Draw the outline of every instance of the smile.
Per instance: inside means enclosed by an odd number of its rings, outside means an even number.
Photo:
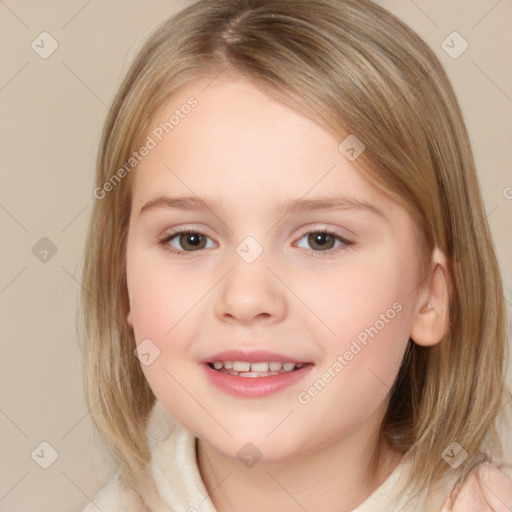
[[[260,361],[256,362],[234,361],[225,361],[205,362],[200,365],[204,370],[209,383],[223,392],[239,398],[261,398],[275,394],[287,388],[298,384],[314,367],[313,363],[278,362],[274,361],[266,362]]]
[[[253,378],[256,377],[265,377],[284,374],[295,371],[303,367],[308,363],[281,362],[277,361],[265,362],[253,362],[253,363],[241,361],[217,361],[213,363],[208,363],[209,367],[219,372],[236,376]]]

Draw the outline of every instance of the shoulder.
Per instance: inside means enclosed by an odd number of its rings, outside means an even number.
[[[120,502],[119,473],[116,473],[107,484],[103,487],[83,510],[82,512],[96,512],[100,510],[103,512],[114,512],[118,506]]]
[[[166,456],[164,463],[172,465],[177,451],[188,449],[190,443],[184,443],[184,438],[188,439],[176,420],[170,416],[160,403],[156,402],[148,419],[148,426],[146,431],[148,446],[151,453],[151,459],[146,469],[139,474],[140,478],[136,484],[136,490],[122,481],[119,470],[114,474],[108,482],[94,497],[82,512],[116,512],[139,511],[144,508],[141,502],[149,500],[152,506],[151,510],[169,510],[162,504],[159,491],[153,479],[153,471],[169,468],[156,467],[155,458],[157,462],[163,451]]]
[[[142,511],[141,504],[138,496],[131,487],[121,483],[119,470],[101,490],[100,490],[83,510],[82,512],[117,512]],[[146,472],[141,473],[145,481],[147,478]]]
[[[493,462],[484,462],[476,466],[466,477],[463,482],[456,486],[453,490],[451,495],[446,501],[440,512],[507,512],[512,510],[512,466],[505,464],[497,464]]]

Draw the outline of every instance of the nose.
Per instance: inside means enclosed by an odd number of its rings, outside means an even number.
[[[266,266],[262,260],[249,264],[244,261],[239,261],[223,280],[219,284],[220,289],[215,304],[215,314],[221,321],[248,325],[255,322],[274,323],[278,322],[285,317],[287,310],[284,286]]]

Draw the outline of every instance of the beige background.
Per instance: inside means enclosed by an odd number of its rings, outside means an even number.
[[[81,387],[81,357],[76,334],[77,299],[80,287],[81,252],[92,204],[93,169],[102,124],[118,84],[141,42],[162,20],[187,2],[174,1],[38,1],[7,0],[0,3],[0,31],[2,54],[0,81],[0,107],[2,112],[0,214],[3,252],[0,273],[0,301],[2,325],[0,423],[1,432],[0,511],[79,512],[113,471],[94,443],[91,425]],[[412,26],[437,53],[452,79],[464,111],[473,143],[487,210],[506,283],[506,297],[510,307],[512,276],[512,199],[505,198],[507,187],[512,187],[511,161],[512,95],[512,2],[508,0],[382,0],[378,1]],[[461,56],[453,60],[440,46],[451,32],[458,31],[470,46]],[[30,45],[45,30],[58,42],[58,49],[45,60]],[[43,262],[31,250],[42,237],[48,237],[57,249],[55,256],[50,250]],[[51,448],[39,445],[45,440],[58,452],[58,459],[46,470],[36,464],[50,461]]]

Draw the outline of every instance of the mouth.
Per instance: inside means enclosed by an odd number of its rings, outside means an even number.
[[[200,362],[209,383],[223,392],[239,398],[263,398],[279,392],[286,388],[296,386],[313,370],[315,363],[287,354],[280,354],[273,351],[263,350],[245,350],[235,349],[209,355]]]
[[[272,361],[264,362],[230,361],[206,362],[211,369],[221,373],[236,376],[250,378],[259,378],[289,374],[297,371],[304,367],[313,363],[303,363]]]

